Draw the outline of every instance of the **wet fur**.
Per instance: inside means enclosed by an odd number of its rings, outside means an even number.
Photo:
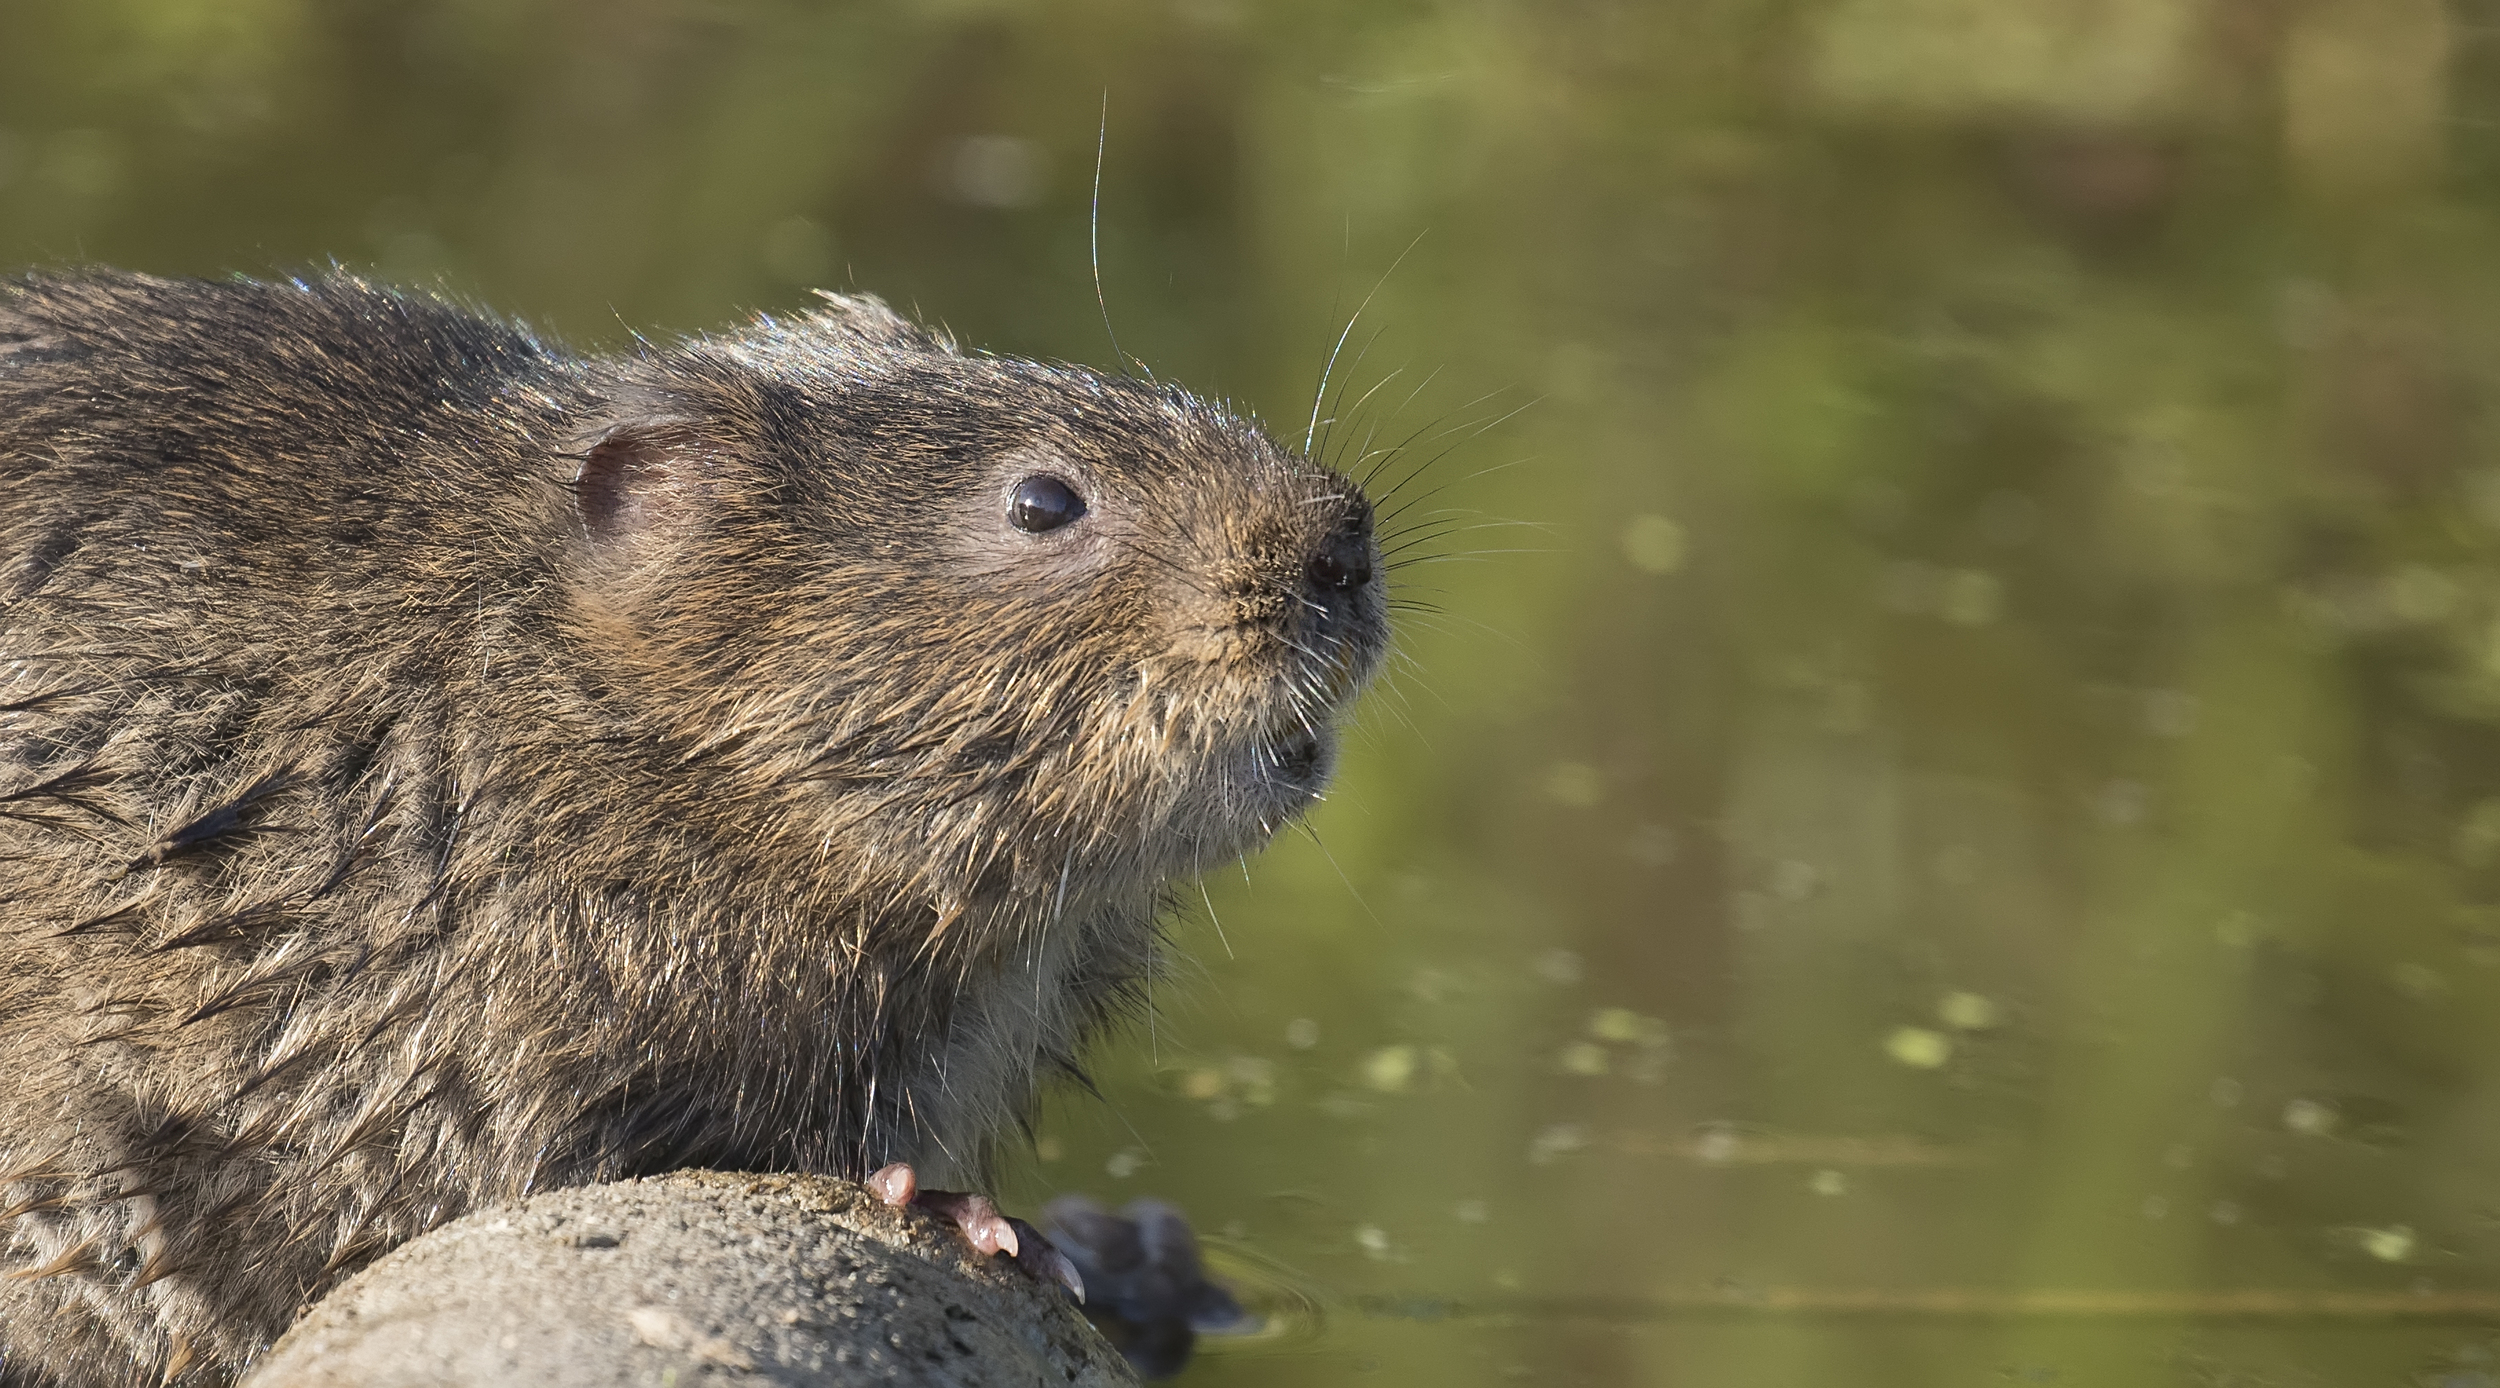
[[[867,299],[613,360],[575,358],[493,318],[342,277],[275,285],[98,274],[0,283],[0,1257],[0,1384],[222,1383],[328,1286],[395,1244],[481,1204],[546,1188],[693,1165],[855,1173],[901,1158],[938,1183],[978,1183],[993,1145],[1137,987],[1167,884],[1256,845],[1310,802],[1326,774],[1332,724],[1376,666],[1386,636],[1379,585],[1314,589],[1313,553],[1375,554],[1360,492],[1218,409],[1164,386],[958,351]],[[1005,528],[1005,491],[1036,470],[1072,477],[1095,505],[1080,543]]]

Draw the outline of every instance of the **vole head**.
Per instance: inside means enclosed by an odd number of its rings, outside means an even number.
[[[964,355],[868,299],[842,299],[809,316],[645,356],[616,385],[612,411],[579,455],[577,604],[636,659],[692,774],[720,774],[788,809],[847,870],[877,870],[946,913],[972,902],[1157,885],[1255,846],[1311,804],[1331,773],[1337,722],[1381,659],[1388,635],[1371,506],[1353,483],[1278,446],[1255,426],[1174,388],[1023,360]]]

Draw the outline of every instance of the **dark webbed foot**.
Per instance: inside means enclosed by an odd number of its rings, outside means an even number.
[[[1197,1333],[1237,1329],[1250,1319],[1227,1289],[1205,1278],[1194,1235],[1176,1208],[1142,1198],[1115,1216],[1082,1195],[1053,1200],[1043,1211],[1048,1226],[1093,1291],[1085,1313],[1145,1378],[1175,1375],[1189,1361]]]
[[[912,1204],[955,1222],[975,1250],[986,1256],[1004,1253],[1037,1281],[1061,1285],[1080,1303],[1086,1299],[1086,1284],[1078,1269],[1054,1244],[1027,1222],[1001,1214],[988,1196],[972,1193],[919,1189],[915,1171],[906,1163],[893,1163],[869,1175],[864,1184],[886,1204],[897,1208]]]

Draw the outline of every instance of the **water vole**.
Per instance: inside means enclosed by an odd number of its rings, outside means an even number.
[[[863,1174],[891,1160],[976,1183],[992,1143],[1137,987],[1166,885],[1256,846],[1314,800],[1333,762],[1333,726],[1380,659],[1387,633],[1370,509],[1358,488],[1220,409],[1166,386],[960,351],[866,299],[613,359],[572,357],[501,321],[340,276],[277,285],[84,274],[0,285],[0,1232],[18,1275],[0,1283],[0,1382],[221,1381],[278,1333],[305,1300],[384,1249],[487,1200],[688,1165]]]

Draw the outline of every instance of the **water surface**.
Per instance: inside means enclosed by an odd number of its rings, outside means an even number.
[[[0,4],[0,262],[94,259],[166,273],[281,272],[332,258],[475,297],[587,346],[805,304],[810,285],[875,290],[983,347],[1117,365],[1102,310],[1126,352],[1403,487],[1402,648],[1311,831],[1190,894],[1151,1022],[1098,1057],[1102,1096],[1055,1100],[1008,1194],[1176,1199],[1271,1318],[1269,1335],[1214,1345],[1187,1381],[1205,1384],[2500,1384],[2500,223],[2500,83],[2488,0],[1691,0],[1687,3],[677,3],[318,5],[277,0]],[[1099,301],[1089,253],[1096,136],[1102,136]],[[1360,304],[1316,424],[1314,389]]]

